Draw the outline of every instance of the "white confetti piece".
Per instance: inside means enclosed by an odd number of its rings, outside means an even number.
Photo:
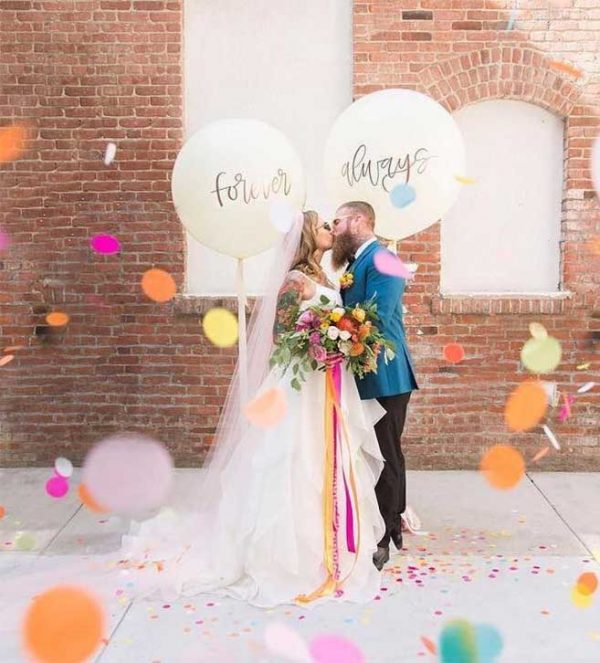
[[[578,389],[577,392],[581,394],[590,391],[595,386],[595,382],[587,382]]]
[[[556,450],[560,450],[561,448],[559,443],[552,431],[551,431],[547,425],[543,425],[543,428],[544,432],[550,441],[553,446]]]
[[[116,144],[111,142],[107,144],[105,153],[104,158],[104,164],[107,166],[111,164],[115,157],[117,148]]]

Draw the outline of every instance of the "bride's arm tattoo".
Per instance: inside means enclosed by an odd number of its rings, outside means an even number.
[[[296,272],[290,272],[287,276],[279,292],[278,297],[273,332],[275,343],[280,334],[292,330],[297,320],[305,286],[303,274]]]

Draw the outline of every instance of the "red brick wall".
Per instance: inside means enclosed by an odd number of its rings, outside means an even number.
[[[184,240],[170,200],[169,175],[182,138],[182,0],[2,0],[0,7],[0,117],[4,124],[21,119],[31,123],[29,149],[20,160],[0,166],[0,225],[12,238],[12,247],[1,255],[0,323],[3,346],[24,345],[12,362],[0,368],[0,465],[49,464],[58,453],[80,461],[88,447],[102,435],[121,429],[150,431],[166,443],[180,464],[197,464],[211,438],[235,353],[215,350],[200,334],[199,315],[210,303],[200,300],[161,305],[146,300],[138,285],[143,272],[154,265],[170,271],[181,289],[184,278]],[[600,226],[586,165],[590,143],[599,126],[592,108],[599,91],[593,39],[582,14],[600,9],[538,9],[507,33],[508,12],[482,8],[473,0],[452,3],[464,7],[448,9],[423,0],[420,7],[389,1],[355,5],[355,94],[390,86],[410,86],[424,90],[451,108],[479,99],[504,96],[529,99],[567,116],[567,185],[564,206],[563,278],[574,298],[556,303],[533,301],[472,302],[439,298],[439,228],[434,227],[401,244],[402,255],[421,264],[407,297],[409,334],[423,388],[413,399],[406,441],[410,467],[475,467],[482,448],[499,441],[516,441],[531,454],[546,442],[540,433],[509,437],[503,428],[502,409],[508,391],[522,377],[517,374],[518,354],[531,320],[542,321],[563,343],[566,358],[554,378],[570,389],[586,380],[599,379],[593,334],[598,332],[598,259],[591,256],[585,242]],[[553,429],[569,451],[545,457],[541,467],[599,469],[598,398],[593,392],[578,399],[572,420]],[[91,235],[110,232],[120,239],[123,251],[115,256],[99,256],[88,247]],[[441,348],[450,339],[464,343],[468,358],[455,368],[441,361]],[[64,309],[72,318],[66,329],[53,330],[43,323],[47,310]],[[552,68],[546,60],[566,58],[585,72],[581,80]],[[117,160],[107,168],[101,160],[108,140],[118,144]],[[596,361],[588,373],[575,372],[576,363]],[[549,12],[556,18],[547,31]]]
[[[451,111],[471,103],[494,98],[518,99],[540,105],[566,119],[565,178],[561,240],[562,287],[574,296],[553,302],[543,298],[444,298],[440,296],[440,224],[400,243],[401,256],[421,266],[406,296],[408,334],[418,367],[422,389],[413,396],[404,444],[411,467],[474,467],[483,449],[498,442],[516,444],[528,459],[549,442],[540,428],[527,434],[509,434],[504,425],[503,410],[507,395],[526,376],[519,372],[519,352],[528,335],[529,322],[539,321],[562,343],[563,359],[558,370],[546,378],[557,382],[560,390],[571,393],[588,380],[600,381],[597,350],[600,331],[600,256],[590,251],[590,239],[600,234],[598,202],[589,179],[589,157],[593,138],[600,133],[598,110],[600,85],[595,18],[600,18],[600,1],[574,2],[575,7],[558,8],[555,3],[536,3],[537,8],[512,12],[495,4],[469,0],[423,0],[419,3],[391,0],[355,3],[355,97],[386,87],[409,87],[427,93]],[[564,447],[561,453],[552,452],[538,465],[539,469],[600,469],[600,409],[597,390],[577,398],[572,418],[560,425],[554,414],[548,423]],[[442,349],[451,340],[463,343],[467,359],[454,367],[443,360]],[[592,361],[589,371],[577,371],[577,365]]]

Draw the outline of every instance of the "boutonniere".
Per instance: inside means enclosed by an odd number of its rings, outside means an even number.
[[[346,272],[339,278],[340,287],[342,290],[346,290],[352,286],[354,282],[354,275],[350,272]]]

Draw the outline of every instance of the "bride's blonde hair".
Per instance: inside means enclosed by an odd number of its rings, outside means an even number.
[[[319,218],[318,212],[311,210],[303,212],[303,224],[299,246],[296,252],[291,266],[290,271],[297,270],[322,283],[327,284],[328,280],[316,257],[318,251],[317,240],[317,229]]]

